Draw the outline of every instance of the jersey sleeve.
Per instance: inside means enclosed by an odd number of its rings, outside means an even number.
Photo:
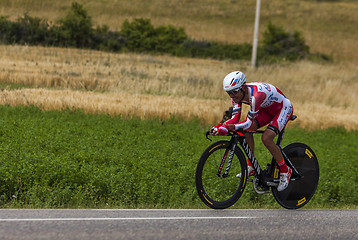
[[[262,92],[256,92],[252,97],[251,102],[250,104],[251,108],[249,112],[249,116],[250,115],[253,117],[251,118],[255,118],[257,114],[260,109],[262,104],[265,100],[266,98],[266,94]]]
[[[237,130],[241,129],[246,130],[251,126],[253,121],[252,116],[251,118],[249,114],[248,114],[245,121],[239,122],[236,124],[235,125],[235,130]]]
[[[228,120],[223,124],[235,124],[239,122],[240,121],[241,113],[241,103],[240,105],[236,103],[233,103],[233,109],[232,118]]]
[[[235,125],[235,129],[237,130],[241,129],[246,130],[251,127],[252,124],[260,109],[262,104],[264,101],[266,97],[266,94],[261,92],[255,92],[253,96],[251,97],[250,102],[250,107],[251,105],[250,111],[249,111],[245,120],[236,124]]]

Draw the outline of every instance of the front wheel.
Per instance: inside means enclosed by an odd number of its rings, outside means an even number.
[[[201,156],[197,165],[196,172],[196,188],[200,198],[207,206],[216,209],[223,209],[232,206],[241,196],[245,188],[247,176],[247,165],[245,157],[241,149],[236,146],[231,164],[228,162],[231,150],[230,149],[230,141],[221,141],[214,143],[205,150]],[[235,176],[241,172],[241,179]],[[226,172],[228,168],[230,170]],[[224,173],[228,173],[228,176]]]
[[[300,178],[296,178],[297,176],[292,175],[291,180],[287,188],[283,191],[279,192],[276,188],[272,188],[273,195],[276,200],[279,204],[285,208],[290,209],[297,209],[302,207],[309,202],[309,201],[313,196],[316,190],[318,184],[319,178],[319,166],[317,158],[315,154],[312,149],[308,146],[304,144],[300,143],[294,143],[285,147],[283,151],[301,176]],[[277,171],[274,171],[278,173],[278,166],[276,166]],[[278,177],[278,174],[275,175]]]

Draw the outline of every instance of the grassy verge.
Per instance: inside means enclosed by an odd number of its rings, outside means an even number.
[[[202,151],[210,144],[204,137],[204,132],[210,126],[203,126],[197,120],[183,121],[174,118],[163,121],[156,119],[149,120],[127,119],[105,115],[91,115],[76,111],[42,111],[35,107],[17,107],[1,106],[0,153],[0,206],[7,207],[69,208],[94,207],[123,208],[205,208],[198,198],[195,189],[194,178],[196,163]],[[301,141],[311,146],[319,159],[321,174],[317,194],[307,207],[356,207],[358,203],[358,178],[354,171],[358,168],[356,143],[358,139],[357,131],[346,132],[343,128],[331,128],[326,130],[308,131],[293,127],[287,131],[284,143]],[[264,207],[280,208],[274,201],[271,194],[261,196],[255,195],[249,184],[244,195],[235,206],[239,208]],[[261,144],[257,144],[257,155],[259,159],[269,159],[269,154]]]

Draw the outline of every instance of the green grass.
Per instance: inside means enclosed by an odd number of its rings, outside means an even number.
[[[196,193],[194,176],[196,164],[202,151],[211,143],[205,139],[204,133],[210,126],[203,126],[196,120],[186,122],[174,118],[166,121],[152,120],[126,119],[104,115],[90,115],[77,111],[54,111],[44,112],[34,107],[20,107],[0,106],[0,122],[0,207],[54,208],[95,208],[99,207],[118,208],[206,208],[200,201]],[[358,176],[356,172],[358,165],[356,144],[358,140],[358,132],[347,132],[341,128],[312,131],[307,131],[294,127],[287,130],[283,145],[293,142],[303,142],[311,146],[319,159],[320,167],[320,180],[316,195],[306,208],[334,207],[339,208],[358,207]],[[254,193],[250,183],[247,187],[243,196],[234,207],[241,208],[281,208],[273,199],[272,194],[258,195]],[[268,152],[257,139],[256,155],[263,165],[270,156]]]
[[[103,115],[86,115],[80,112],[42,112],[38,109],[33,107],[1,107],[1,125],[0,136],[1,142],[0,185],[1,205],[43,207],[80,207],[109,206],[135,207],[143,205],[183,206],[191,202],[183,202],[182,192],[187,198],[196,198],[193,186],[193,171],[195,167],[195,162],[201,149],[197,150],[198,138],[191,139],[191,132],[203,132],[197,130],[198,124],[169,122],[153,121],[143,121],[136,119],[124,120],[119,117],[114,118]]]

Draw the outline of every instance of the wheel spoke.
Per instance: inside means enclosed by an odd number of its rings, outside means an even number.
[[[228,141],[222,141],[213,144],[203,153],[198,163],[196,173],[196,185],[198,193],[202,201],[210,207],[215,208],[226,208],[231,206],[238,200],[242,193],[246,183],[246,179],[237,178],[236,174],[240,173],[244,175],[243,168],[246,172],[246,160],[241,150],[235,151],[230,168],[231,175],[224,177],[222,173],[224,166],[227,161],[230,150]]]

